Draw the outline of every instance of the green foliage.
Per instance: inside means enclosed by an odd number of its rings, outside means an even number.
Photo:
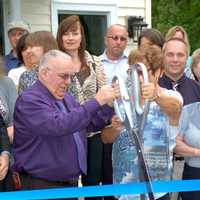
[[[200,48],[200,1],[198,0],[152,0],[152,25],[153,27],[158,29],[164,34],[173,26],[178,25],[183,26],[186,31],[187,31],[191,47],[191,51],[192,53],[195,49]]]

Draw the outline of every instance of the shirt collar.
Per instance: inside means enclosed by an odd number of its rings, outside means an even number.
[[[10,58],[8,59],[16,59],[18,58],[13,55],[13,51],[12,49],[8,55],[6,55]]]
[[[175,81],[171,79],[164,73],[162,77],[163,81],[169,86],[171,87],[169,88],[173,88],[174,85],[177,85],[178,86],[183,83],[186,79],[186,75],[184,73],[179,80]]]
[[[54,97],[53,96],[44,84],[39,80],[37,80],[35,84],[34,83],[33,88],[34,86],[38,88],[39,88],[43,95],[44,94],[48,99],[52,99],[51,100],[56,102],[58,100]]]
[[[106,53],[106,49],[103,54],[99,56],[100,61],[108,61],[113,62],[113,60],[111,60],[107,57]],[[124,52],[123,55],[117,60],[119,61],[125,58],[127,59],[128,57]]]

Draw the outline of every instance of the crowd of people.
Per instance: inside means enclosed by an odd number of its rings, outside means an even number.
[[[114,24],[108,27],[104,37],[105,49],[101,56],[93,55],[87,51],[87,47],[84,28],[78,16],[73,15],[66,18],[59,24],[56,38],[49,31],[42,31],[30,32],[30,27],[22,21],[16,21],[8,24],[8,36],[12,49],[8,55],[0,57],[0,178],[0,191],[8,191],[63,187],[77,187],[80,176],[82,185],[87,186],[94,185],[137,182],[141,181],[141,174],[136,145],[130,132],[115,112],[114,101],[121,99],[120,86],[112,82],[115,76],[119,77],[125,82],[129,81],[129,72],[136,63],[143,63],[147,69],[149,82],[144,82],[142,75],[138,75],[141,89],[141,106],[147,99],[150,103],[143,131],[139,132],[146,162],[151,180],[171,180],[174,169],[173,166],[176,158],[184,158],[184,166],[182,179],[200,179],[200,127],[198,121],[200,109],[200,49],[195,50],[191,55],[189,40],[187,33],[182,26],[175,26],[169,29],[165,37],[159,30],[152,28],[143,29],[138,39],[138,46],[127,55],[125,51],[129,41],[127,27],[120,24]],[[149,199],[144,195],[122,195],[120,196],[96,197],[85,198],[92,200],[101,200],[128,199],[126,200]],[[200,191],[180,193],[179,197],[183,200],[200,200]],[[153,196],[158,200],[170,200],[171,193],[157,193]],[[139,124],[141,120],[137,113],[133,112],[134,123]]]

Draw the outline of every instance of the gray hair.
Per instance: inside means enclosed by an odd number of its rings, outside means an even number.
[[[126,25],[118,24],[113,24],[107,28],[106,35],[107,36],[113,28],[118,26],[119,27],[124,28],[127,32],[128,35],[128,30]]]
[[[39,65],[39,72],[43,69],[47,68],[51,68],[54,67],[50,62],[51,59],[55,59],[60,57],[65,59],[67,60],[71,59],[71,56],[70,55],[59,50],[58,50],[55,49],[51,50],[44,54],[40,60]]]

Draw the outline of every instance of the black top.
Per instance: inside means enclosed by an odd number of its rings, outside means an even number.
[[[6,126],[5,125],[4,121],[2,116],[0,114],[0,154],[2,151],[6,151],[10,152],[10,146],[9,139]]]
[[[200,101],[200,83],[185,76],[185,73],[179,80],[175,81],[171,80],[169,77],[164,74],[159,80],[159,85],[164,88],[169,89],[177,90],[182,96],[183,97],[184,105],[185,105]]]

